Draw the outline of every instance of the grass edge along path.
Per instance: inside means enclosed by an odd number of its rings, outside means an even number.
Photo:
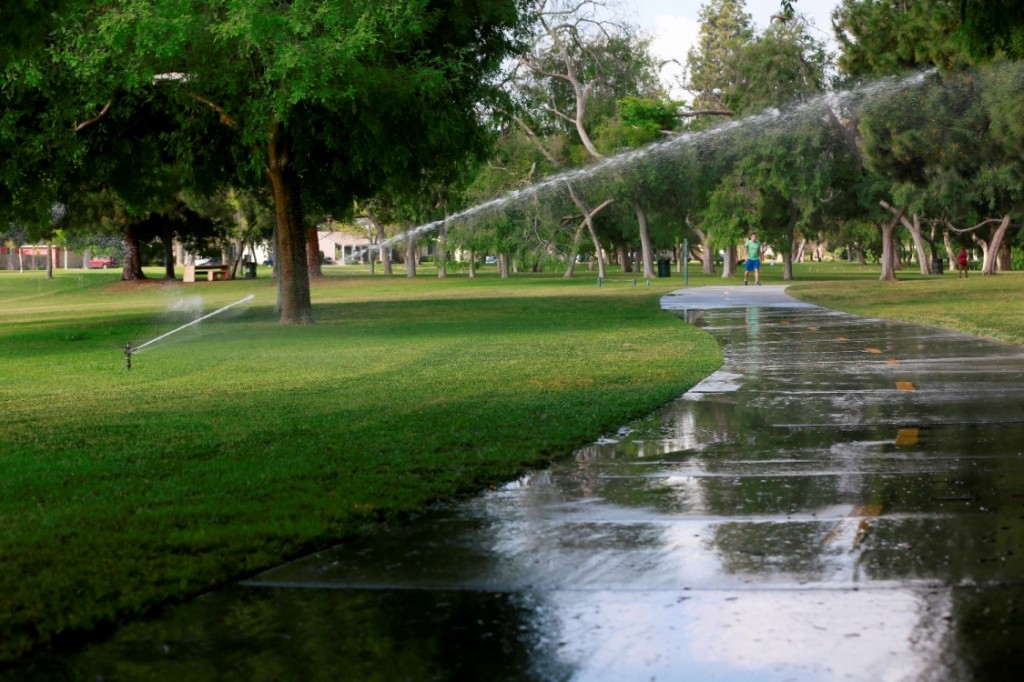
[[[74,644],[110,627],[422,509],[434,501],[482,489],[549,462],[681,395],[720,364],[721,353],[711,337],[658,308],[658,296],[679,284],[665,281],[657,287],[603,286],[546,276],[513,280],[328,278],[314,287],[317,325],[298,328],[276,324],[273,284],[264,280],[195,285],[122,285],[101,274],[60,274],[54,283],[0,272],[0,347],[8,368],[0,393],[5,419],[0,464],[0,668],[48,644]],[[135,356],[132,372],[124,371],[123,342],[142,342],[251,292],[257,296],[249,307],[204,322]]]
[[[955,272],[940,276],[921,277],[914,273],[897,282],[887,282],[843,279],[813,282],[795,281],[787,290],[788,295],[814,304],[863,316],[885,318],[937,327],[961,333],[993,339],[1017,345],[1024,345],[1024,272],[1008,272],[986,277],[974,272],[965,279],[958,278]]]

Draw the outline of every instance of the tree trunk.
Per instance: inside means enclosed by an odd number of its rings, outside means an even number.
[[[300,182],[292,166],[291,151],[291,139],[281,124],[278,123],[268,145],[268,161],[266,173],[272,189],[278,226],[277,245],[279,261],[275,261],[279,272],[277,310],[282,324],[296,325],[313,323],[309,273],[306,260],[306,232],[303,227],[303,215],[300,198]]]
[[[891,222],[883,222],[880,226],[882,245],[881,270],[880,281],[897,281],[895,263],[896,255],[894,235],[896,225],[899,223],[899,216]]]
[[[796,200],[791,197],[789,204],[789,217],[785,232],[785,236],[788,243],[787,248],[783,249],[784,255],[784,266],[783,281],[790,281],[794,280],[793,261],[792,257],[786,262],[786,254],[792,256],[796,239],[796,227],[800,217],[800,210],[799,205]],[[799,249],[802,256],[806,243],[806,239],[801,237]]]
[[[586,226],[586,222],[582,221],[574,234],[568,257],[568,264],[565,272],[562,277],[568,279],[573,278],[579,249],[579,244],[582,237],[582,232]]]
[[[135,281],[147,279],[141,268],[140,245],[138,236],[134,224],[128,223],[125,229],[124,248],[124,260],[121,281]]]
[[[931,269],[931,262],[925,249],[924,240],[921,230],[920,215],[916,213],[912,215],[912,220],[903,215],[900,223],[910,232],[913,242],[916,255],[919,262],[919,270],[922,275],[927,275],[932,274]]]
[[[638,222],[640,240],[641,256],[643,271],[643,277],[647,279],[653,279],[655,276],[653,265],[653,255],[649,230],[648,218],[646,211],[639,202],[634,201],[633,206]]]
[[[509,264],[511,260],[507,253],[498,253],[498,262],[501,279],[510,279],[510,271]]]
[[[168,222],[166,220],[161,227],[161,241],[164,257],[164,264],[165,270],[164,279],[172,281],[176,279],[175,270],[174,247],[173,235]]]
[[[53,279],[53,246],[52,242],[47,242],[47,256],[46,275],[46,279]]]
[[[714,257],[714,250],[710,242],[710,233],[706,233],[698,228],[692,228],[699,239],[701,244],[701,250],[700,259],[702,263],[702,274],[715,274]]]
[[[571,199],[583,215],[583,222],[574,236],[570,267],[565,276],[571,278],[575,267],[575,261],[578,254],[578,248],[582,227],[586,226],[591,237],[599,267],[599,278],[604,279],[606,275],[601,249],[593,218],[614,201],[609,198],[593,209],[589,208],[576,194],[571,184],[566,183]]]
[[[445,219],[439,227],[439,232],[437,258],[437,275],[439,279],[445,279],[447,276],[447,228],[448,213],[446,209],[445,214]]]
[[[997,260],[1001,249],[1002,241],[1010,225],[1011,216],[1007,215],[1003,217],[999,226],[993,233],[991,238],[987,244],[983,241],[979,240],[983,247],[984,253],[984,259],[981,274],[986,275],[994,275],[996,271]]]
[[[735,245],[730,245],[725,250],[725,254],[723,264],[723,269],[722,278],[732,278],[736,273],[737,252]]]
[[[476,251],[471,249],[469,252],[469,261],[468,278],[476,278]]]
[[[947,261],[950,264],[951,268],[955,262],[953,244],[948,230],[944,230],[943,235],[943,241],[946,253]]]
[[[415,278],[417,274],[417,239],[413,231],[412,226],[410,228],[406,234],[405,244],[406,278]]]
[[[310,279],[314,279],[323,277],[322,264],[322,260],[319,248],[319,240],[316,225],[307,229],[306,238],[306,266],[308,270],[308,275]]]
[[[999,251],[999,255],[997,261],[997,267],[999,272],[1008,272],[1012,270],[1012,251],[1009,241],[1004,241]]]
[[[806,239],[801,239],[798,244],[792,247],[794,255],[793,261],[803,263],[804,261],[806,245]]]
[[[624,246],[620,245],[616,247],[616,251],[617,259],[621,273],[627,273],[631,272],[631,266]]]

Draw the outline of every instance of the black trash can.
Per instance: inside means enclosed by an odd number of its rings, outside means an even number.
[[[657,262],[657,274],[659,278],[669,277],[671,273],[671,264],[670,260],[666,259],[659,259]]]
[[[932,274],[938,275],[942,275],[944,271],[944,260],[941,258],[933,258],[932,263]]]
[[[246,268],[245,277],[247,279],[256,279],[256,272],[257,264],[254,262],[245,263],[245,270]]]

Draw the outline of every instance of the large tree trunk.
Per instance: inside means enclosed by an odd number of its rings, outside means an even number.
[[[981,274],[986,275],[992,275],[996,274],[997,261],[1001,248],[1003,239],[1010,226],[1011,217],[1007,215],[1002,218],[999,226],[993,233],[991,239],[986,243],[981,241],[984,251],[984,259]]]
[[[634,201],[633,206],[638,223],[640,240],[641,256],[643,271],[643,277],[647,279],[651,279],[655,277],[653,265],[653,255],[649,229],[648,219],[646,211],[639,202]]]
[[[121,281],[134,281],[147,279],[141,268],[141,259],[139,239],[134,224],[128,223],[125,228],[124,249],[124,260]]]
[[[794,245],[791,240],[788,248],[781,249],[783,260],[784,273],[783,278],[786,281],[790,281],[793,279]]]
[[[468,278],[476,278],[476,254],[475,250],[470,249],[469,252],[469,259]]]
[[[279,274],[277,310],[282,324],[296,325],[313,323],[309,275],[306,258],[307,234],[303,227],[303,216],[300,198],[299,179],[292,166],[290,137],[282,126],[278,123],[268,145],[268,161],[266,172],[273,193],[278,229],[277,247],[279,260],[278,267]]]
[[[732,278],[736,273],[737,252],[735,245],[731,245],[725,249],[725,254],[723,264],[723,269],[722,278]]]
[[[501,279],[510,279],[510,269],[509,265],[511,259],[507,253],[498,253],[498,264]]]
[[[701,244],[701,248],[700,259],[702,263],[702,270],[703,274],[715,274],[714,257],[714,250],[710,242],[710,233],[705,233],[703,230],[693,227],[694,232],[699,239]]]
[[[882,253],[881,262],[882,266],[880,281],[898,281],[895,273],[898,266],[898,254],[895,239],[895,229],[903,220],[906,210],[903,206],[897,209],[883,200],[879,204],[893,214],[893,220],[888,223],[881,223],[880,227],[882,239]]]
[[[306,264],[308,271],[309,278],[314,279],[323,277],[321,254],[319,250],[319,240],[316,226],[312,226],[307,230],[306,239]]]
[[[53,246],[52,242],[47,242],[46,269],[46,279],[53,279]]]

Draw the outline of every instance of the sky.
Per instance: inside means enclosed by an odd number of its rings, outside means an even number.
[[[690,47],[696,40],[699,31],[698,14],[705,0],[620,0],[622,9],[642,27],[654,35],[653,52],[663,60],[675,59],[683,63]],[[817,29],[813,34],[829,43],[830,49],[835,50],[835,45],[832,39],[830,17],[832,9],[839,4],[839,0],[797,0],[794,4],[796,11],[805,15]],[[780,0],[746,0],[746,11],[751,15],[758,30],[764,29],[768,24],[772,15],[779,12],[781,5]],[[683,69],[683,65],[669,63],[663,71],[663,78],[667,84],[673,84]],[[673,88],[673,95],[685,97],[678,88]]]

